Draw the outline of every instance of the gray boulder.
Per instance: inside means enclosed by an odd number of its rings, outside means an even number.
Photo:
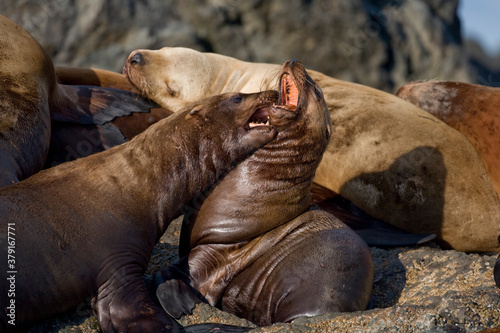
[[[308,67],[338,78],[356,82],[392,92],[409,81],[420,79],[432,79],[470,81],[460,33],[460,24],[456,11],[459,0],[267,0],[185,0],[181,1],[149,0],[52,0],[48,1],[30,0],[3,0],[0,4],[0,12],[26,28],[48,51],[57,65],[101,68],[120,71],[127,56],[132,50],[141,48],[156,49],[166,46],[182,46],[229,55],[246,61],[281,63],[292,58],[300,60]]]

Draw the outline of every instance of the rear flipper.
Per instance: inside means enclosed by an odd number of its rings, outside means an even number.
[[[196,305],[202,302],[207,303],[203,296],[197,291],[189,285],[189,278],[174,265],[164,268],[155,274],[154,282],[157,286],[156,293],[158,300],[167,314],[174,318],[178,319],[183,315],[191,314]],[[254,328],[248,327],[244,327],[214,323],[204,323],[184,327],[181,332],[188,333],[207,333],[211,332],[218,333],[238,333],[247,332]]]
[[[419,245],[429,241],[435,238],[436,234],[416,234],[410,233],[370,216],[351,202],[340,195],[328,189],[317,184],[313,183],[311,188],[312,202],[320,208],[332,214],[346,224],[352,229],[370,246],[385,246],[390,247]]]
[[[184,315],[191,314],[196,305],[203,302],[207,303],[203,296],[196,290],[190,286],[189,277],[178,268],[182,265],[182,259],[178,265],[172,265],[162,269],[155,274],[154,280],[156,287],[156,295],[164,310],[172,317],[177,319]]]
[[[373,280],[373,264],[370,251],[365,242],[344,224],[327,212],[317,210],[306,212],[294,220],[300,219],[304,222],[296,231],[288,235],[247,268],[232,279],[221,300],[223,310],[245,318],[259,325],[269,325],[276,322],[288,322],[300,316],[312,316],[332,312],[365,310],[370,299]]]

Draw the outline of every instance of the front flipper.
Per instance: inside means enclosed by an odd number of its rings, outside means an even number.
[[[125,90],[88,86],[69,86],[59,85],[58,90],[59,98],[51,112],[52,132],[51,143],[45,167],[50,167],[68,161],[93,154],[123,143],[140,133],[154,123],[172,114],[169,110],[160,108],[154,103],[137,94]]]
[[[312,202],[321,209],[328,212],[336,217],[346,224],[352,229],[370,246],[386,246],[390,247],[420,245],[433,239],[437,236],[433,234],[416,234],[410,233],[370,216],[351,202],[340,195],[328,189],[317,184],[313,183],[311,189]]]
[[[107,273],[105,275],[112,275],[101,282],[93,306],[95,314],[98,319],[103,332],[119,332],[138,333],[151,332],[176,333],[181,331],[181,327],[174,319],[170,317],[159,307],[156,304],[150,296],[142,275],[143,270],[133,265],[125,265],[120,268]]]
[[[81,68],[60,66],[56,66],[55,69],[57,80],[60,84],[69,85],[87,85],[105,87],[131,91],[132,92],[139,93],[139,91],[127,80],[123,74],[101,69],[93,68]]]
[[[184,315],[191,314],[196,305],[203,302],[207,303],[203,296],[199,292],[189,285],[189,277],[180,269],[181,265],[172,265],[162,269],[155,274],[156,295],[164,310],[172,317],[177,319]]]

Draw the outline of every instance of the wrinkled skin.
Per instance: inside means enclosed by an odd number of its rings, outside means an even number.
[[[276,91],[247,95],[235,93],[212,97],[190,106],[159,122],[129,142],[100,153],[42,171],[24,181],[0,190],[0,220],[15,227],[16,239],[16,328],[75,306],[87,297],[93,297],[93,308],[104,332],[177,332],[179,328],[175,321],[157,307],[149,295],[143,277],[152,249],[171,221],[180,214],[184,205],[208,189],[222,176],[256,149],[272,140],[278,133],[272,125],[249,128],[250,117],[276,101]],[[4,276],[0,285],[1,325],[7,326],[8,282]],[[0,246],[3,256],[7,257],[7,227],[0,232]],[[4,274],[8,271],[6,260],[1,267]]]
[[[180,262],[159,272],[155,278],[158,284],[157,295],[165,310],[175,317],[190,311],[200,295],[213,305],[220,304],[223,310],[242,316],[260,325],[268,325],[278,321],[289,321],[301,315],[314,315],[336,311],[353,311],[366,309],[371,292],[373,269],[370,252],[365,243],[350,229],[330,214],[320,210],[310,210],[311,201],[310,188],[314,174],[331,135],[330,117],[319,86],[314,83],[300,63],[291,61],[283,66],[280,82],[280,105],[273,106],[268,116],[271,124],[281,130],[276,139],[262,148],[228,174],[205,200],[199,199],[185,212],[181,240],[181,255],[185,255]]]

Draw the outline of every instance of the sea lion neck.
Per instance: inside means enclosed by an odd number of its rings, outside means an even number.
[[[211,72],[209,76],[212,78],[209,88],[205,93],[217,94],[236,91],[248,93],[269,89],[273,86],[273,82],[279,69],[278,65],[263,63],[251,63],[218,54],[208,53],[202,53],[208,62],[206,66],[211,66]],[[265,73],[265,76],[254,76],[255,71]]]

